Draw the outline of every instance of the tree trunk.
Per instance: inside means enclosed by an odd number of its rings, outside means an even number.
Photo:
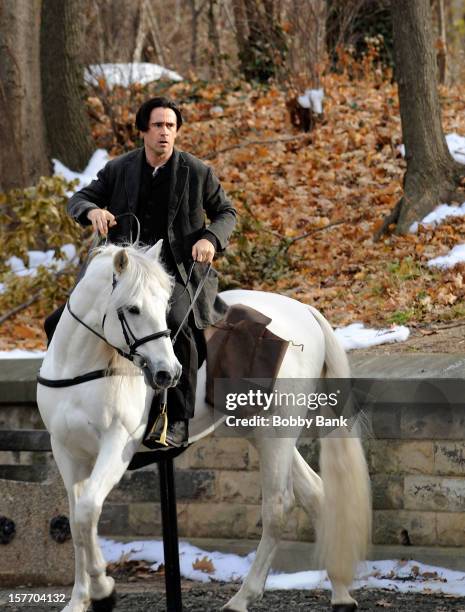
[[[25,187],[34,184],[41,175],[49,174],[50,170],[47,154],[44,123],[42,114],[39,57],[40,23],[41,0],[2,0],[0,12],[0,131],[0,190],[4,191],[16,187]]]
[[[448,150],[441,124],[441,112],[437,88],[437,70],[435,52],[433,42],[431,12],[429,0],[392,0],[393,34],[403,140],[406,152],[407,169],[404,181],[404,196],[400,206],[396,233],[407,233],[412,222],[420,220],[437,205],[442,201],[448,201],[455,188],[464,168],[454,161]]]
[[[41,53],[43,104],[48,140],[52,157],[57,158],[73,170],[84,170],[94,149],[94,144],[91,137],[89,120],[83,103],[84,95],[83,69],[78,60],[83,33],[79,0],[43,0],[41,38]]]
[[[208,26],[209,50],[209,60],[212,78],[217,78],[221,73],[221,64],[222,66],[221,53],[220,38],[217,25],[217,19],[216,12],[217,0],[209,0],[208,11]]]
[[[437,62],[439,74],[439,84],[446,84],[447,74],[447,52],[446,29],[444,5],[444,0],[436,0],[436,9],[438,28],[437,53]]]
[[[236,38],[241,71],[247,80],[257,80],[261,82],[265,82],[282,72],[285,58],[288,50],[284,34],[277,13],[276,0],[233,0],[233,7],[236,29]]]

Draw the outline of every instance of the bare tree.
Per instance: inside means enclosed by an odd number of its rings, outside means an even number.
[[[221,53],[220,37],[218,27],[218,15],[217,17],[218,0],[209,0],[208,9],[208,28],[209,50],[209,61],[213,77],[216,78],[220,75],[222,62]]]
[[[51,156],[59,159],[66,165],[77,170],[84,169],[94,148],[90,130],[90,125],[84,102],[85,93],[84,86],[83,68],[78,59],[82,41],[83,23],[80,17],[81,11],[81,0],[43,0],[42,7],[41,46],[41,66],[44,115],[50,152]]]
[[[399,0],[392,0],[392,9],[396,73],[399,95],[403,140],[405,145],[407,169],[404,179],[404,195],[386,220],[380,233],[386,228],[387,224],[397,222],[397,233],[406,233],[413,222],[422,218],[442,201],[450,201],[454,196],[457,184],[464,173],[465,168],[453,160],[449,152],[441,124],[441,111],[437,88],[437,70],[435,52],[433,42],[430,0],[410,0],[406,2]]]
[[[241,70],[246,79],[255,79],[261,81],[266,81],[270,78],[278,75],[284,66],[284,60],[287,54],[287,44],[280,20],[280,3],[276,0],[233,0],[233,6],[236,30],[236,39]]]
[[[288,12],[288,18],[290,25],[290,45],[288,62],[292,81],[297,80],[296,88],[318,87],[320,83],[320,74],[326,54],[326,32],[327,4],[326,0],[291,0]]]
[[[39,57],[39,31],[41,0],[3,0],[0,10],[0,138],[2,145],[0,149],[0,190],[7,190],[14,187],[28,186],[35,183],[40,176],[49,173],[50,167],[47,157],[46,137],[42,111],[42,104]]]

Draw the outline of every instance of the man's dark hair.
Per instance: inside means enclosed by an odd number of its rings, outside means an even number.
[[[177,130],[181,128],[183,121],[181,113],[175,102],[165,97],[156,97],[150,99],[143,103],[137,112],[136,117],[136,126],[140,131],[144,132],[148,131],[151,112],[155,108],[165,108],[173,110],[176,116]]]

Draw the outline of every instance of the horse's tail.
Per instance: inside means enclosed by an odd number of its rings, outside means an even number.
[[[371,538],[371,495],[368,469],[358,431],[339,428],[330,435],[321,439],[320,470],[324,493],[319,525],[317,547],[320,562],[326,569],[333,583],[351,584],[354,578],[358,563],[365,560]],[[325,338],[325,354],[326,378],[350,378],[350,368],[346,354],[326,319],[315,309],[310,307],[312,314],[319,324]]]

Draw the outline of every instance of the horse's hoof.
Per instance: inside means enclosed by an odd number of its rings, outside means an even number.
[[[92,612],[110,612],[116,607],[117,596],[115,588],[110,595],[105,598],[98,600],[92,599],[91,604],[91,608]]]
[[[349,604],[337,604],[332,606],[332,612],[354,612],[356,611],[358,607],[356,603],[353,603]]]

